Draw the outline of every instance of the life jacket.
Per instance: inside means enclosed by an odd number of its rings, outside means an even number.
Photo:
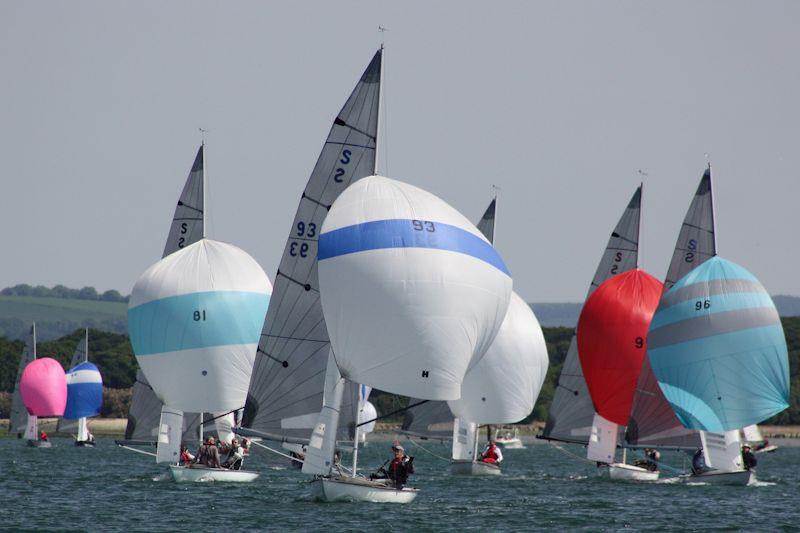
[[[488,449],[484,452],[483,457],[483,462],[494,463],[497,461],[498,457],[496,450],[496,445],[490,445]]]

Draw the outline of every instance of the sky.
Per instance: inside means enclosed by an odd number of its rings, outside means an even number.
[[[0,287],[21,283],[114,289],[127,294],[142,271],[159,259],[175,205],[205,130],[209,237],[234,243],[252,255],[273,280],[300,196],[332,122],[381,41],[385,42],[383,118],[379,152],[381,173],[431,191],[476,222],[492,197],[492,184],[500,186],[496,245],[514,276],[514,289],[529,302],[582,301],[610,232],[644,173],[640,266],[663,279],[684,214],[708,160],[713,164],[719,254],[753,271],[772,294],[800,295],[798,264],[800,134],[799,3],[772,1],[630,1],[474,2],[466,1],[168,2],[132,1],[2,2],[0,6],[0,230],[3,246]]]

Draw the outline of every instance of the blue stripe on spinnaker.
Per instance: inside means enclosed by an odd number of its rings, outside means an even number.
[[[129,332],[135,355],[140,356],[183,350],[258,343],[270,298],[269,294],[238,291],[208,291],[169,297],[149,302],[130,309],[128,313]]]
[[[343,255],[372,250],[394,248],[425,248],[451,251],[471,256],[491,265],[510,276],[507,267],[493,246],[476,235],[458,227],[438,222],[404,219],[392,219],[375,221],[349,226],[321,234],[319,239],[318,256],[319,261]]]

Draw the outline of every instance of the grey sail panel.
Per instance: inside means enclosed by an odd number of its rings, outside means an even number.
[[[556,385],[556,389],[543,434],[544,438],[569,442],[588,443],[595,411],[581,367],[577,345],[577,338],[573,334],[568,352]],[[642,186],[633,195],[610,237],[588,291],[587,298],[607,279],[636,267],[638,262],[639,225],[640,218]]]
[[[200,146],[194,162],[178,201],[173,217],[162,257],[165,257],[178,250],[199,241],[204,235],[204,186],[203,182],[204,162],[204,146]]]
[[[358,414],[360,406],[359,399],[359,392],[360,384],[347,380],[345,386],[345,388],[340,406],[340,414],[337,432],[337,439],[350,441],[355,438],[355,429],[358,422]]]
[[[317,270],[317,246],[319,233],[331,204],[350,183],[374,173],[382,54],[380,49],[373,58],[352,93],[335,119],[323,148],[300,199],[275,279],[269,306],[256,357],[243,418],[243,426],[264,433],[291,437],[308,438],[310,434],[307,424],[321,409],[329,345],[329,339],[321,308]]]
[[[84,338],[79,341],[77,345],[69,366],[68,371],[83,362],[88,361],[88,329],[86,329]],[[78,420],[70,420],[62,418],[59,418],[56,431],[64,433],[77,433],[78,427]]]
[[[436,438],[441,439],[452,438],[454,416],[445,401],[429,401],[405,411],[402,429],[405,433],[426,438]],[[495,242],[496,197],[490,203],[476,226],[491,244]],[[410,399],[409,405],[422,401],[417,399]]]
[[[204,237],[204,146],[201,144],[176,206],[162,257],[169,255],[180,249],[195,243]],[[163,404],[156,395],[141,370],[137,371],[126,430],[126,440],[155,442]],[[198,439],[193,435],[199,435],[199,425],[186,422],[199,419],[199,413],[184,413],[184,435],[190,442]]]
[[[701,446],[698,432],[684,428],[663,395],[647,358],[639,376],[631,414],[631,419],[625,438],[626,445],[639,446],[690,448],[695,449]],[[703,175],[682,224],[668,270],[664,286],[664,294],[680,279],[702,263],[716,255],[715,229],[713,207],[713,195],[710,166]]]
[[[490,243],[494,243],[495,235],[495,225],[496,203],[496,197],[490,203],[477,225],[477,227],[487,239]]]
[[[420,405],[408,409],[405,414],[401,429],[404,434],[420,437],[426,439],[436,439],[445,440],[452,439],[454,417],[446,401],[429,401]],[[408,401],[412,405],[421,401],[413,398]]]
[[[711,172],[710,166],[704,173],[683,222],[665,280],[665,291],[669,290],[675,283],[692,270],[712,257],[716,255],[716,251]]]
[[[9,423],[9,433],[14,433],[21,434],[25,432],[27,424],[28,414],[21,397],[20,388],[20,380],[25,367],[36,358],[36,340],[35,323],[31,328],[30,333],[25,343],[18,367],[12,399],[12,405]]]

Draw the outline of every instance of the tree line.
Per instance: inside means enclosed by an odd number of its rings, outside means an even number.
[[[110,290],[100,293],[93,287],[87,286],[80,289],[69,288],[63,285],[56,285],[51,288],[41,285],[18,284],[12,287],[6,287],[0,291],[0,295],[7,296],[17,296],[46,297],[72,299],[117,302],[128,302],[130,296],[123,296],[116,290]]]

